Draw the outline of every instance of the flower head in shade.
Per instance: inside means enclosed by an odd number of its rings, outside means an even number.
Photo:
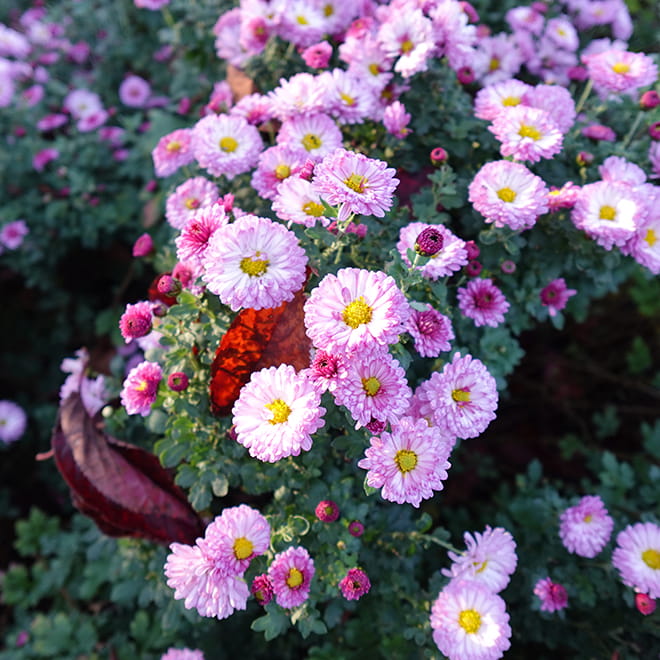
[[[175,648],[170,648],[166,653],[161,656],[160,660],[205,660],[204,657],[203,652],[199,650],[193,650],[186,648],[179,649]]]
[[[652,84],[657,80],[658,74],[657,67],[652,58],[646,54],[630,52],[613,48],[602,52],[583,55],[582,59],[593,82],[595,90],[601,94],[616,93],[616,94],[633,92],[638,89]]]
[[[43,171],[47,164],[59,158],[60,154],[59,150],[51,147],[43,148],[35,154],[32,160],[32,164],[34,169],[39,172]]]
[[[21,406],[12,401],[6,400],[0,400],[0,441],[6,444],[9,444],[19,439],[25,431],[27,423],[27,415]]]
[[[426,420],[409,417],[401,417],[392,427],[391,432],[384,432],[378,437],[372,437],[370,447],[366,449],[364,458],[358,462],[358,466],[367,470],[367,484],[374,488],[380,488],[382,497],[387,500],[399,503],[409,503],[418,508],[422,500],[432,498],[435,492],[443,489],[443,482],[447,477],[450,464],[447,460],[453,446],[438,428],[427,424]]]
[[[385,109],[383,116],[383,124],[386,130],[392,135],[398,139],[403,139],[413,131],[408,126],[411,119],[411,114],[407,113],[405,107],[401,102],[397,100],[388,105]]]
[[[243,574],[254,557],[264,554],[269,549],[271,529],[269,523],[262,514],[247,505],[243,504],[238,506],[224,509],[221,515],[215,518],[208,526],[203,540],[198,540],[198,543],[208,555],[213,556],[217,563],[223,566],[228,574]]]
[[[482,362],[468,354],[462,357],[460,353],[455,353],[450,363],[444,365],[442,372],[434,372],[428,381],[419,386],[420,413],[422,417],[428,417],[436,425],[446,430],[455,436],[463,439],[479,436],[496,416],[495,412],[498,404],[498,395],[496,381]]]
[[[315,514],[318,519],[323,522],[334,522],[339,518],[340,512],[338,505],[333,500],[321,500],[315,508]]]
[[[159,384],[162,379],[162,368],[155,362],[143,361],[131,370],[124,381],[120,396],[122,404],[129,415],[138,414],[146,417],[151,411],[151,407],[157,397]]]
[[[222,205],[218,204],[213,205],[199,209],[192,216],[175,239],[177,259],[181,262],[189,263],[201,266],[212,235],[219,228],[227,224],[229,220]]]
[[[468,259],[465,241],[456,236],[445,225],[435,225],[419,222],[412,222],[402,227],[399,233],[399,239],[396,246],[401,257],[408,267],[412,266],[407,253],[409,249],[415,249],[418,239],[422,233],[429,229],[437,231],[442,240],[442,246],[425,264],[416,266],[424,277],[433,280],[449,276],[458,271],[468,263]]]
[[[628,526],[617,535],[616,546],[612,556],[612,564],[617,570],[623,583],[652,598],[660,598],[660,526],[652,522],[640,522]]]
[[[352,213],[382,217],[391,208],[394,192],[399,182],[395,177],[395,169],[387,167],[387,162],[369,158],[363,155],[340,148],[325,157],[315,168],[313,183],[317,192],[331,205],[346,204]]]
[[[154,249],[154,243],[152,238],[149,234],[145,232],[139,236],[134,243],[132,249],[132,255],[135,257],[144,257],[150,254]]]
[[[194,157],[200,166],[214,176],[220,176],[224,175],[230,180],[240,173],[247,172],[256,165],[263,146],[258,129],[239,116],[223,115],[209,115],[199,120],[192,129],[192,141],[191,146]]]
[[[500,289],[494,285],[490,278],[480,278],[469,281],[466,287],[458,288],[457,297],[460,311],[466,317],[472,319],[476,327],[485,326],[496,327],[504,322],[504,317],[510,306]]]
[[[516,544],[511,534],[501,527],[493,528],[487,525],[483,533],[475,532],[473,535],[465,531],[464,538],[466,546],[466,551],[460,554],[449,552],[448,554],[453,563],[450,569],[443,569],[442,573],[453,579],[476,581],[482,583],[495,593],[502,591],[508,584],[517,564]]]
[[[550,315],[554,316],[565,307],[569,298],[577,293],[577,290],[569,289],[566,284],[564,278],[557,278],[544,287],[539,294],[543,306],[547,307]]]
[[[353,568],[348,571],[346,575],[339,583],[339,588],[344,598],[348,600],[358,600],[370,591],[371,585],[369,578],[365,571],[359,568]]]
[[[345,352],[369,345],[384,345],[396,342],[410,313],[410,309],[404,295],[398,288],[394,279],[382,272],[355,268],[342,268],[335,274],[327,274],[311,293],[304,306],[304,321],[307,333],[315,347],[328,351]]]
[[[307,451],[312,447],[312,434],[324,425],[325,408],[320,406],[320,392],[312,382],[289,365],[283,364],[277,367],[271,367],[253,373],[249,381],[242,389],[232,411],[234,427],[238,442],[247,448],[251,456],[267,462],[275,462],[287,456],[298,456],[302,450]]]
[[[549,576],[538,581],[533,589],[534,593],[541,601],[540,611],[554,612],[565,608],[568,603],[568,596],[565,587],[558,583],[553,582]]]
[[[183,182],[167,197],[165,215],[169,224],[176,229],[182,229],[187,223],[197,210],[214,204],[219,198],[219,193],[216,184],[203,177],[194,177]]]
[[[455,338],[450,318],[437,311],[431,304],[427,303],[424,310],[413,309],[406,328],[408,332],[413,338],[415,350],[423,357],[438,357],[441,352],[451,350],[451,341]]]
[[[174,173],[181,167],[190,164],[195,160],[191,148],[191,139],[192,133],[191,129],[178,129],[160,138],[152,153],[155,173],[157,177],[166,177]]]
[[[64,402],[72,393],[76,392],[80,394],[83,404],[89,415],[93,417],[105,404],[110,397],[106,387],[104,375],[99,375],[93,378],[87,376],[87,369],[89,362],[89,355],[86,349],[82,348],[75,352],[76,358],[64,358],[60,366],[61,371],[68,374],[60,389],[60,403]]]
[[[21,246],[25,238],[29,233],[29,229],[24,220],[21,219],[5,223],[0,229],[0,254],[3,250],[3,248],[10,250],[14,250]]]
[[[300,224],[309,227],[313,226],[320,221],[323,225],[328,224],[329,220],[325,215],[325,211],[319,195],[314,189],[311,182],[297,176],[291,176],[278,185],[275,199],[272,206],[274,212],[280,219],[289,223]]]
[[[383,348],[379,346],[372,349],[358,350],[347,358],[343,369],[333,391],[335,402],[346,407],[356,421],[356,429],[365,426],[374,420],[395,422],[407,409],[409,399],[412,393],[408,385],[405,372],[398,361]]]
[[[215,230],[209,240],[203,261],[204,269],[203,278],[209,290],[219,296],[221,301],[235,311],[242,307],[255,309],[272,308],[279,306],[282,302],[292,300],[295,294],[302,286],[306,278],[307,257],[295,234],[281,225],[266,218],[245,214],[231,224],[224,225]]]
[[[600,496],[587,495],[581,498],[578,504],[563,511],[560,517],[559,534],[563,544],[569,552],[574,553],[582,557],[593,558],[601,552],[609,540],[614,526],[614,521],[609,515]]]
[[[548,210],[547,197],[548,190],[543,180],[527,169],[523,164],[501,160],[487,163],[477,173],[468,188],[469,200],[477,211],[485,217],[486,222],[492,222],[498,227],[508,226],[515,230],[523,230],[533,226],[537,218]]]
[[[135,304],[128,304],[120,319],[119,324],[120,331],[125,341],[129,343],[134,339],[146,336],[151,332],[153,325],[153,306],[151,302],[143,301]]]
[[[146,104],[151,94],[151,88],[148,82],[139,76],[135,75],[128,75],[122,82],[119,88],[119,95],[121,102],[130,107],[144,107]]]
[[[624,183],[634,187],[640,186],[646,182],[646,174],[642,168],[622,157],[616,156],[608,156],[598,168],[602,180],[607,181]]]
[[[250,591],[260,605],[264,606],[272,601],[274,594],[273,586],[270,577],[266,574],[262,574],[255,577],[250,588]]]
[[[291,547],[275,556],[268,570],[268,575],[271,580],[277,604],[284,608],[290,608],[299,606],[308,598],[312,579],[315,572],[314,562],[305,548],[299,547]]]
[[[433,632],[433,638],[440,651],[451,660],[495,660],[501,657],[510,646],[511,630],[504,600],[486,586],[473,581],[452,580],[440,593],[432,606],[430,621]]]

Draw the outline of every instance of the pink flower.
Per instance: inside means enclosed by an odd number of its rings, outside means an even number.
[[[660,526],[653,522],[640,522],[628,526],[617,535],[616,546],[612,556],[612,564],[618,572],[623,583],[654,599],[660,597]]]
[[[340,512],[338,505],[334,501],[328,500],[321,500],[315,508],[315,514],[318,519],[323,522],[334,522],[339,518]]]
[[[304,159],[308,158],[317,163],[342,145],[342,134],[335,121],[328,114],[316,113],[305,115],[295,115],[284,121],[277,135],[277,144],[298,151]]]
[[[321,198],[314,189],[311,182],[297,176],[291,176],[280,183],[277,187],[277,193],[272,207],[274,212],[280,219],[289,223],[298,224],[310,227],[314,226],[318,221],[325,226],[329,221],[325,215],[326,211],[321,202]]]
[[[549,576],[538,581],[534,588],[534,594],[540,598],[541,602],[541,611],[554,612],[565,608],[568,603],[568,596],[566,590],[563,585],[553,582]]]
[[[271,580],[267,574],[262,574],[255,577],[251,586],[250,591],[260,605],[264,606],[271,602],[274,595],[273,585]]]
[[[602,52],[587,55],[583,55],[582,59],[597,92],[605,94],[610,93],[630,93],[642,87],[653,84],[656,80],[658,75],[657,67],[651,57],[642,53],[635,53],[613,48]]]
[[[133,305],[128,304],[119,322],[119,327],[123,338],[128,343],[133,339],[146,336],[151,332],[153,325],[153,308],[152,303],[144,301]]]
[[[363,523],[357,520],[355,520],[349,523],[348,530],[350,535],[358,538],[362,536],[364,532],[364,527]]]
[[[451,350],[451,341],[455,338],[450,318],[437,311],[431,304],[427,303],[425,310],[413,309],[406,329],[413,338],[415,350],[423,357],[438,357],[441,352]]]
[[[129,415],[139,414],[145,416],[150,414],[151,408],[157,397],[159,385],[162,379],[162,368],[155,362],[143,361],[131,370],[124,381],[120,395],[122,404]]]
[[[135,242],[132,249],[132,255],[135,257],[143,257],[149,255],[153,251],[154,247],[153,239],[151,237],[148,233],[143,233]]]
[[[222,206],[217,204],[198,209],[194,213],[175,240],[177,259],[181,262],[185,262],[201,266],[208,248],[210,239],[216,230],[228,224],[229,220]]]
[[[176,229],[182,229],[198,209],[212,205],[219,199],[218,187],[211,181],[203,177],[194,177],[183,182],[167,197],[165,215],[169,224]]]
[[[68,119],[67,115],[60,113],[54,113],[43,116],[36,124],[38,131],[45,132],[51,131],[67,123]]]
[[[496,327],[504,322],[504,317],[510,306],[500,289],[493,284],[491,278],[475,279],[468,282],[466,287],[458,288],[457,297],[460,311],[466,317],[472,319],[477,327],[487,325],[491,327]]]
[[[8,222],[0,228],[0,251],[4,248],[11,250],[15,250],[23,243],[24,239],[29,233],[29,228],[23,219]]]
[[[397,138],[402,139],[412,132],[412,129],[408,128],[411,119],[411,115],[407,113],[405,107],[401,102],[397,100],[388,105],[385,109],[383,117],[383,124],[388,132]]]
[[[542,304],[547,307],[550,315],[554,316],[565,307],[569,298],[577,293],[577,290],[567,288],[564,278],[557,278],[544,287],[539,294]]]
[[[17,440],[24,434],[27,424],[27,416],[23,408],[13,401],[5,400],[0,400],[0,443],[9,444]]]
[[[165,6],[169,4],[170,0],[134,0],[135,6],[139,8],[143,8],[151,10],[158,10]]]
[[[267,94],[271,102],[273,115],[278,119],[284,122],[289,119],[299,116],[315,115],[325,112],[325,89],[316,76],[309,73],[305,72],[296,74],[286,79],[282,78],[278,87]]]
[[[189,164],[194,161],[194,156],[191,149],[192,129],[178,129],[162,137],[158,142],[152,153],[155,173],[157,177],[166,177],[174,173],[181,167]]]
[[[568,551],[583,557],[592,558],[601,552],[610,539],[614,523],[607,511],[600,496],[583,496],[578,504],[564,510],[560,516],[560,525],[559,532],[562,542]]]
[[[475,117],[490,121],[494,120],[500,113],[510,108],[525,104],[524,97],[533,89],[531,86],[516,79],[511,79],[487,85],[478,91],[475,98]]]
[[[592,124],[582,128],[582,134],[587,137],[596,141],[605,141],[612,142],[616,141],[616,134],[610,127],[598,124]]]
[[[645,616],[652,614],[656,608],[656,602],[647,595],[642,593],[635,593],[635,605],[639,612]]]
[[[169,648],[167,652],[161,656],[160,660],[205,660],[202,651],[198,650],[193,650],[186,648],[181,649],[173,648]],[[134,0],[137,2],[140,0]]]
[[[128,106],[140,108],[145,106],[151,94],[151,88],[148,82],[139,76],[135,75],[128,75],[122,82],[119,88],[119,95],[121,102]]]
[[[321,41],[304,49],[301,55],[306,65],[312,68],[319,69],[323,69],[327,67],[332,51],[332,46],[326,41]]]
[[[308,598],[312,579],[315,572],[314,562],[305,548],[301,547],[291,547],[276,555],[268,570],[268,575],[271,580],[277,604],[284,608],[291,608],[299,606]]]
[[[339,588],[344,598],[348,600],[358,600],[370,591],[371,585],[368,575],[361,569],[357,568],[353,568],[348,571],[346,575],[339,583]]]
[[[279,145],[267,149],[260,154],[257,167],[252,176],[251,183],[261,197],[272,200],[276,197],[279,185],[300,170],[305,162],[305,158],[300,150],[285,146]]]
[[[33,168],[39,172],[43,171],[46,165],[59,157],[60,153],[56,148],[44,148],[35,154],[32,161]]]

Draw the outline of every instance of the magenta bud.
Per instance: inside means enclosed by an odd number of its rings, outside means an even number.
[[[476,243],[472,240],[465,242],[465,246],[467,253],[467,257],[469,261],[477,259],[480,255],[480,249]]]
[[[416,240],[414,247],[415,251],[421,256],[430,257],[436,254],[442,249],[444,242],[443,234],[435,227],[428,227],[421,231]]]
[[[160,293],[166,296],[175,297],[180,293],[182,288],[180,281],[169,275],[162,275],[158,281],[157,288]]]
[[[653,90],[648,90],[641,95],[639,102],[640,108],[644,110],[651,110],[660,105],[660,96],[657,91]]]
[[[178,392],[183,391],[187,388],[189,384],[189,380],[187,375],[183,372],[175,372],[169,375],[167,383],[169,388],[173,391]]]
[[[132,251],[132,255],[135,257],[142,257],[146,256],[152,252],[154,248],[153,241],[151,237],[148,233],[144,233],[136,240],[133,246]]]
[[[445,163],[448,159],[448,153],[444,148],[440,147],[435,147],[431,152],[430,156],[432,164],[437,166]]]

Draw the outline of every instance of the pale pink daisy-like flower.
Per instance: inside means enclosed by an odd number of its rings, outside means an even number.
[[[272,113],[278,119],[282,121],[301,115],[319,114],[325,111],[325,89],[319,82],[318,77],[308,73],[298,73],[287,79],[282,78],[278,87],[267,94],[271,102]]]
[[[98,94],[85,89],[75,89],[67,94],[63,101],[63,108],[67,111],[77,120],[100,111],[103,109],[103,104]]]
[[[481,83],[487,85],[514,77],[518,72],[523,62],[522,54],[513,35],[502,33],[491,36],[487,36],[478,40],[476,44],[476,52],[473,66]]]
[[[396,246],[401,257],[408,267],[412,266],[407,254],[409,249],[414,250],[419,235],[428,228],[434,228],[442,238],[442,248],[434,254],[430,258],[425,264],[416,266],[426,278],[433,280],[449,276],[458,271],[469,262],[465,242],[443,225],[436,225],[419,222],[412,222],[401,228]]]
[[[564,510],[560,516],[559,534],[563,544],[568,551],[582,557],[593,558],[601,552],[609,540],[614,526],[614,521],[608,513],[600,496],[593,496],[589,495],[581,498],[578,504]]]
[[[29,233],[29,229],[25,221],[21,219],[5,223],[0,229],[0,251],[4,248],[10,250],[14,250],[21,246],[25,238]]]
[[[364,84],[368,86],[375,91],[383,90],[393,77],[391,70],[392,58],[387,55],[382,44],[371,33],[360,36],[348,37],[339,47],[340,59],[348,63],[348,71],[362,80]]]
[[[450,318],[437,311],[431,304],[427,303],[425,309],[421,310],[413,308],[406,329],[413,339],[415,350],[423,357],[438,357],[441,352],[450,350],[452,341],[455,337]]]
[[[278,218],[286,222],[311,227],[320,222],[326,226],[330,220],[325,216],[325,209],[322,204],[320,196],[315,190],[311,182],[296,176],[292,176],[278,184],[277,193],[273,203],[272,208]]]
[[[476,327],[487,325],[491,327],[496,327],[504,322],[504,317],[510,306],[500,289],[494,285],[490,278],[477,278],[468,282],[466,287],[458,288],[457,295],[459,309],[464,316],[473,320]]]
[[[5,444],[9,444],[17,440],[24,434],[27,424],[27,415],[21,406],[14,402],[9,400],[0,400],[0,441]]]
[[[282,365],[261,370],[252,374],[249,382],[242,388],[239,397],[232,408],[233,422],[238,442],[249,450],[250,455],[265,462],[275,462],[287,456],[296,456],[312,447],[312,435],[324,425],[325,408],[320,406],[321,392],[304,374],[298,374],[291,365]]]
[[[247,120],[249,124],[257,126],[268,121],[273,118],[270,101],[266,95],[255,93],[246,96],[237,101],[230,110],[229,114],[243,117]]]
[[[658,212],[658,205],[660,202],[659,195],[655,194],[655,202],[649,202],[649,215],[646,220],[642,222],[632,237],[621,247],[621,251],[625,254],[630,255],[639,263],[656,275],[660,273],[660,212]]]
[[[368,576],[365,571],[359,568],[353,568],[348,570],[346,576],[340,581],[338,586],[344,598],[348,600],[359,600],[362,596],[367,594],[372,586]]]
[[[609,181],[599,181],[582,187],[571,215],[571,219],[577,228],[582,230],[608,251],[614,245],[621,246],[634,235],[637,229],[647,217],[647,208],[639,194],[629,185]]]
[[[306,160],[306,156],[302,154],[300,150],[291,148],[283,145],[279,145],[268,148],[260,154],[257,167],[253,173],[251,181],[252,186],[263,199],[275,200],[278,186],[289,177],[296,174],[302,167]]]
[[[408,126],[411,119],[411,114],[407,113],[404,105],[399,101],[395,101],[386,106],[383,116],[383,124],[388,132],[398,139],[403,139],[413,131]]]
[[[535,175],[522,164],[501,160],[487,163],[478,171],[468,189],[468,197],[475,209],[485,217],[485,221],[499,227],[507,226],[515,230],[524,230],[533,226],[537,218],[548,211],[547,196],[548,190],[542,179]]]
[[[119,324],[120,331],[126,343],[130,343],[132,339],[136,339],[145,336],[151,332],[153,325],[153,306],[151,302],[144,301],[134,304],[128,304],[120,319]]]
[[[304,321],[307,333],[315,347],[331,352],[346,353],[356,348],[371,345],[385,345],[397,342],[410,313],[410,309],[405,297],[392,277],[382,272],[355,268],[342,268],[335,274],[328,273],[311,293],[304,306]]]
[[[504,157],[511,156],[516,160],[536,162],[544,158],[551,158],[562,150],[563,136],[549,114],[543,110],[527,106],[521,105],[499,113],[494,119],[492,125],[489,129],[500,142],[500,152]]]
[[[120,396],[122,404],[129,415],[139,414],[144,417],[150,414],[151,408],[157,397],[159,385],[163,376],[161,366],[154,362],[143,361],[131,370],[123,383]]]
[[[191,148],[194,156],[199,165],[215,177],[225,175],[230,181],[237,175],[250,170],[257,164],[263,145],[258,129],[239,116],[223,115],[208,115],[197,122],[192,129],[192,137]]]
[[[482,433],[496,416],[495,412],[498,404],[498,395],[496,381],[482,362],[468,354],[462,357],[460,353],[455,353],[450,363],[444,365],[442,372],[434,372],[426,382],[419,386],[420,414],[424,417],[428,416],[436,425],[463,439],[475,437]]]
[[[68,374],[59,391],[60,404],[62,403],[74,392],[79,393],[83,404],[89,415],[93,417],[106,403],[110,397],[106,387],[104,375],[99,375],[95,378],[91,378],[86,375],[87,367],[89,363],[89,355],[86,349],[82,348],[75,352],[76,358],[65,358],[60,365],[61,371]]]
[[[568,180],[561,188],[551,187],[548,192],[547,199],[548,205],[551,212],[557,211],[561,209],[571,208],[575,205],[580,188],[572,182]]]
[[[326,68],[333,50],[331,44],[324,40],[305,48],[301,55],[306,65],[311,68],[322,69]]]
[[[219,193],[217,185],[204,177],[199,176],[186,180],[181,184],[167,197],[165,215],[169,224],[176,229],[182,229],[199,209],[207,207],[215,203],[219,198]]]
[[[275,556],[268,570],[268,575],[271,580],[275,596],[276,602],[280,607],[287,608],[297,607],[307,600],[315,570],[314,563],[307,550],[301,546],[291,547]]]
[[[61,113],[52,113],[47,115],[46,115],[36,122],[36,126],[39,131],[44,132],[48,132],[56,129],[68,122],[68,116]]]
[[[204,657],[203,652],[199,650],[192,650],[188,648],[179,649],[175,648],[170,648],[166,653],[161,656],[160,660],[205,660]],[[170,1],[166,0],[166,3]]]
[[[642,168],[622,157],[616,156],[608,156],[598,168],[602,180],[612,182],[624,183],[633,187],[640,186],[646,182],[646,174]]]
[[[521,105],[526,105],[525,96],[533,89],[530,85],[513,78],[485,86],[476,93],[474,106],[476,117],[490,121],[494,120],[501,112],[507,109]]]
[[[395,169],[387,167],[387,162],[369,158],[363,155],[340,148],[325,157],[315,168],[313,183],[317,192],[331,205],[346,204],[351,213],[381,217],[391,208],[394,192],[399,182],[395,177]]]
[[[450,467],[448,459],[452,449],[452,443],[448,441],[440,429],[434,426],[429,426],[425,420],[404,416],[392,425],[392,432],[382,432],[379,437],[372,437],[369,448],[365,449],[365,457],[358,462],[359,467],[367,470],[367,484],[371,487],[381,489],[381,495],[384,499],[401,504],[409,503],[418,508],[422,500],[433,498],[434,492],[442,490]]]
[[[307,0],[289,0],[286,4],[286,10],[281,12],[276,27],[278,35],[283,39],[291,42],[301,49],[318,42],[325,33],[325,23],[323,11],[321,5]]]
[[[653,522],[640,522],[628,526],[617,535],[616,546],[612,556],[612,563],[619,573],[620,578],[623,583],[652,598],[660,598],[660,526]]]
[[[331,71],[327,71],[320,74],[319,79],[326,89],[326,104],[327,112],[341,124],[347,124],[362,123],[366,117],[370,117],[373,113],[376,102],[374,91],[352,72],[336,68]]]
[[[433,639],[441,652],[450,660],[494,660],[501,658],[510,645],[511,630],[504,600],[486,586],[473,581],[452,580],[439,594],[432,606],[430,621],[433,632]]]
[[[223,207],[219,203],[198,209],[183,228],[179,236],[175,239],[177,259],[181,262],[185,262],[201,266],[212,235],[219,228],[226,225],[229,221]]]
[[[564,87],[557,85],[539,84],[525,92],[523,96],[523,104],[543,110],[548,114],[561,133],[565,135],[573,125],[576,118],[575,103],[569,91]]]
[[[236,67],[240,68],[246,63],[251,55],[241,42],[241,28],[243,21],[242,10],[239,6],[232,9],[221,14],[212,29],[215,39],[214,45],[218,59],[225,60]]]
[[[295,116],[283,122],[277,136],[277,144],[298,151],[305,158],[318,162],[341,146],[342,142],[342,134],[334,120],[326,114],[318,113],[307,115]]]
[[[445,56],[451,68],[455,71],[470,67],[473,62],[475,55],[474,47],[478,38],[476,26],[468,23],[473,22],[478,22],[478,16],[472,7],[472,14],[466,8],[469,3],[463,3],[452,0],[442,0],[431,9],[430,16],[432,20],[434,39],[436,45],[438,57]]]
[[[282,225],[261,217],[245,214],[230,224],[224,225],[215,230],[209,240],[203,263],[204,267],[203,278],[209,290],[219,296],[220,300],[234,311],[244,307],[255,309],[274,308],[286,301],[290,301],[305,282],[307,257],[295,234]]]
[[[189,164],[193,162],[194,158],[191,148],[191,139],[192,133],[191,129],[178,129],[160,138],[152,153],[152,157],[156,176],[161,177],[166,177],[174,173],[181,167]]]
[[[582,56],[582,60],[586,67],[595,89],[599,93],[605,94],[612,93],[620,94],[633,92],[638,89],[652,84],[657,80],[658,74],[657,67],[652,58],[645,54],[616,49],[610,49],[602,52]]]
[[[412,392],[408,385],[405,372],[398,361],[379,346],[372,350],[358,350],[346,358],[344,367],[333,392],[335,403],[346,407],[356,422],[356,429],[368,425],[372,419],[393,423],[406,412]]]
[[[566,284],[564,278],[557,278],[545,286],[540,292],[539,296],[544,307],[548,309],[550,316],[554,316],[565,307],[569,298],[577,293],[577,290],[569,289]]]
[[[104,109],[101,109],[95,112],[87,114],[79,119],[76,124],[77,129],[81,132],[90,132],[95,130],[103,125],[108,120],[109,116],[108,112]],[[117,158],[117,153],[128,154],[127,150],[123,149],[115,152],[115,158]]]
[[[554,612],[564,609],[568,604],[568,596],[565,587],[558,583],[553,582],[549,576],[538,581],[535,585],[533,592],[541,601],[540,611]]]
[[[465,551],[459,554],[449,551],[448,556],[453,561],[451,568],[442,570],[442,574],[453,579],[457,579],[480,582],[490,589],[494,593],[498,593],[506,588],[517,565],[516,544],[511,534],[501,527],[493,528],[487,525],[483,533],[464,533]]]
[[[268,549],[270,542],[271,528],[265,517],[256,510],[244,504],[238,506],[227,508],[207,526],[203,540],[198,540],[198,544],[210,556],[223,566],[228,574],[243,574],[254,557],[264,554]]]
[[[130,107],[135,107],[140,108],[145,106],[151,95],[151,88],[148,82],[142,77],[135,75],[128,75],[122,82],[119,88],[119,95],[121,102]]]

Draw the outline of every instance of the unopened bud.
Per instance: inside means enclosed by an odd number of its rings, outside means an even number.
[[[414,247],[417,254],[426,257],[430,257],[436,254],[442,249],[444,242],[443,234],[435,227],[427,227],[418,235]]]

